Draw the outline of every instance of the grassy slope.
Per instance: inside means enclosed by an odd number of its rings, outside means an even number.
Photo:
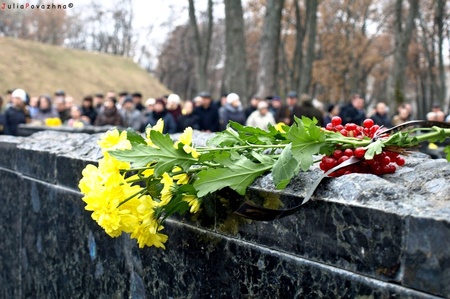
[[[52,94],[59,89],[63,89],[69,95],[73,96],[78,103],[83,96],[100,92],[104,93],[110,90],[117,92],[125,90],[130,92],[139,91],[143,94],[144,100],[149,97],[157,97],[168,93],[168,89],[155,78],[137,65],[131,59],[110,55],[70,49],[17,39],[0,37],[0,94],[5,94],[6,90],[13,88],[24,88],[31,96],[43,94]]]

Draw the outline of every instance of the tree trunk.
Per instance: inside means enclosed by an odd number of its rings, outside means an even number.
[[[260,43],[258,82],[258,90],[257,94],[262,97],[276,94],[276,77],[278,65],[278,52],[280,40],[281,18],[281,13],[283,8],[284,0],[268,0],[267,3],[266,11]]]
[[[225,0],[225,22],[226,26],[225,39],[225,46],[226,50],[224,82],[223,86],[225,92],[229,93],[233,92],[238,94],[243,102],[247,103],[247,84],[246,61],[246,47],[244,21],[241,0]]]
[[[308,40],[308,44],[306,50],[306,54],[303,61],[300,73],[299,80],[299,88],[298,90],[299,94],[308,93],[312,75],[312,68],[314,59],[315,49],[316,34],[317,28],[317,10],[319,1],[315,0],[306,0],[306,28]]]
[[[395,9],[394,31],[395,35],[395,48],[393,65],[392,76],[390,80],[389,95],[389,102],[395,102],[397,105],[405,101],[404,87],[406,78],[405,77],[405,71],[407,63],[407,59],[408,48],[414,27],[414,21],[418,12],[418,0],[409,0],[410,7],[409,8],[409,12],[404,24],[403,25],[402,8],[403,0],[396,0]]]
[[[301,66],[303,59],[303,44],[305,33],[305,29],[302,25],[301,17],[302,18],[299,5],[299,1],[294,1],[295,9],[296,31],[296,41],[294,53],[292,66],[291,83],[290,90],[299,90],[299,83],[301,82],[300,75]]]
[[[197,88],[198,91],[204,91],[208,90],[207,79],[207,66],[209,58],[210,46],[212,36],[213,22],[213,16],[212,9],[213,5],[212,0],[208,0],[208,10],[207,8],[208,21],[206,35],[205,39],[203,40],[200,34],[196,17],[195,12],[194,0],[189,0],[189,17],[190,25],[193,31],[195,48],[195,61]]]
[[[443,55],[444,29],[444,18],[445,0],[436,0],[435,7],[435,26],[437,27],[438,43],[438,64],[439,82],[439,86],[437,96],[442,105],[444,103],[444,107],[448,107],[448,103],[446,97],[446,92],[445,71]]]

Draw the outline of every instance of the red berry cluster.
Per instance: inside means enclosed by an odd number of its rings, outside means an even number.
[[[373,119],[367,119],[363,121],[363,126],[359,126],[353,123],[348,123],[342,126],[342,120],[339,116],[335,116],[331,119],[331,123],[328,123],[325,128],[330,131],[338,132],[344,136],[353,137],[361,139],[366,136],[372,139],[378,132],[381,126],[374,124]]]
[[[332,155],[323,156],[319,166],[325,172],[340,164],[354,156],[362,160],[359,162],[342,168],[330,174],[330,175],[335,177],[351,173],[372,173],[378,175],[395,172],[396,168],[395,164],[402,167],[405,163],[405,160],[398,153],[390,151],[384,151],[380,154],[374,156],[373,159],[369,160],[364,159],[365,149],[360,147],[354,149],[350,148],[340,149],[335,149]],[[342,121],[340,117],[336,116],[332,118],[332,122],[326,126],[327,130],[338,132],[345,136],[360,138],[366,136],[370,138],[377,134],[380,127],[374,124],[373,120],[367,118],[363,123],[363,127],[350,123],[343,126]]]

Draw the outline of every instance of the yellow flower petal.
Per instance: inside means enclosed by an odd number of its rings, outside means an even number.
[[[119,149],[131,149],[131,144],[129,140],[127,138],[127,132],[123,130],[120,134],[117,129],[113,129],[108,131],[102,136],[98,142],[98,145],[101,147],[102,151],[107,151]]]

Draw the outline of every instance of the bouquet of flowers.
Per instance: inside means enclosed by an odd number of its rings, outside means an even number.
[[[368,119],[363,126],[352,124],[342,125],[340,118],[334,118],[326,128],[319,127],[316,120],[303,117],[290,126],[282,124],[270,126],[267,131],[231,122],[225,130],[217,133],[210,139],[205,147],[196,147],[192,141],[193,129],[187,128],[175,142],[168,134],[163,134],[164,123],[160,120],[155,126],[147,128],[143,136],[130,129],[121,131],[114,129],[105,133],[98,142],[104,155],[97,165],[86,165],[79,184],[87,210],[92,212],[92,217],[112,238],[128,232],[137,241],[139,247],[152,246],[163,248],[168,236],[163,233],[165,219],[175,213],[200,213],[205,196],[227,187],[243,195],[256,178],[264,174],[271,173],[275,187],[282,190],[299,171],[308,171],[316,161],[327,176],[338,176],[350,173],[372,173],[380,175],[394,172],[397,166],[405,164],[403,156],[407,154],[407,150],[425,141],[434,142],[443,141],[450,137],[450,124],[422,121],[409,123],[390,129],[381,128]],[[445,151],[450,162],[450,146],[446,146]],[[419,128],[411,127],[418,124],[425,125]]]

